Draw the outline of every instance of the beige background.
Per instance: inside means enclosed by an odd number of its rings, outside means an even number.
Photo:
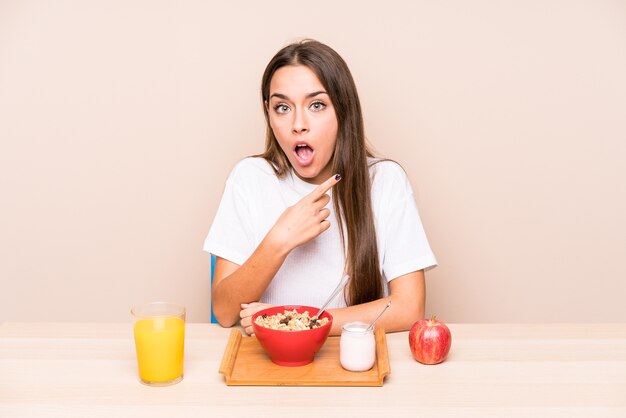
[[[201,250],[230,168],[242,157],[262,150],[264,130],[258,90],[263,66],[282,45],[303,37],[314,37],[333,46],[349,63],[360,91],[369,140],[381,154],[399,161],[409,173],[429,238],[441,265],[428,274],[427,312],[449,322],[625,322],[626,268],[626,163],[626,1],[346,1],[284,2],[52,1],[0,0],[0,320],[127,320],[130,305],[161,298],[186,304],[191,322],[209,319],[209,256]]]

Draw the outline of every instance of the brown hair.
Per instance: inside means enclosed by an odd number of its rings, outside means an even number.
[[[362,113],[356,86],[347,65],[340,55],[328,46],[313,40],[305,40],[289,45],[280,50],[268,64],[263,75],[261,89],[263,104],[269,100],[271,78],[279,68],[290,65],[303,65],[311,69],[317,76],[327,92],[335,110],[338,123],[338,132],[332,162],[332,172],[342,174],[342,180],[333,187],[334,207],[345,253],[347,240],[347,262],[346,271],[351,278],[346,301],[349,305],[364,303],[381,298],[383,294],[371,197],[371,184],[367,158],[373,156],[365,140]],[[259,155],[271,163],[278,177],[284,177],[292,166],[281,148],[270,126],[267,106],[263,106],[267,127],[265,152]],[[344,223],[347,239],[344,235]]]

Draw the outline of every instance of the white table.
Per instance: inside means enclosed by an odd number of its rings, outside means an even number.
[[[451,353],[445,363],[434,366],[425,366],[413,361],[409,350],[406,332],[387,335],[391,372],[383,387],[247,387],[227,386],[218,370],[230,330],[208,324],[187,324],[184,380],[177,385],[155,388],[138,383],[131,324],[71,323],[1,323],[0,328],[0,418],[36,417],[212,417],[216,416],[239,417],[287,416],[292,417],[362,417],[393,418],[409,416],[458,417],[542,417],[553,416],[576,417],[626,417],[626,324],[512,325],[450,324],[453,338]]]

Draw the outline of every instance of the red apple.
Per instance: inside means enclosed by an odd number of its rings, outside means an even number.
[[[414,359],[421,363],[431,365],[443,362],[448,354],[451,346],[451,334],[449,328],[442,322],[436,320],[434,315],[431,319],[421,319],[414,323],[409,333],[409,344]]]

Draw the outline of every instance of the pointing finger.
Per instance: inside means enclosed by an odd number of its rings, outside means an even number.
[[[327,193],[332,187],[340,181],[342,176],[339,174],[334,175],[318,186],[313,190],[310,195],[316,200]]]

